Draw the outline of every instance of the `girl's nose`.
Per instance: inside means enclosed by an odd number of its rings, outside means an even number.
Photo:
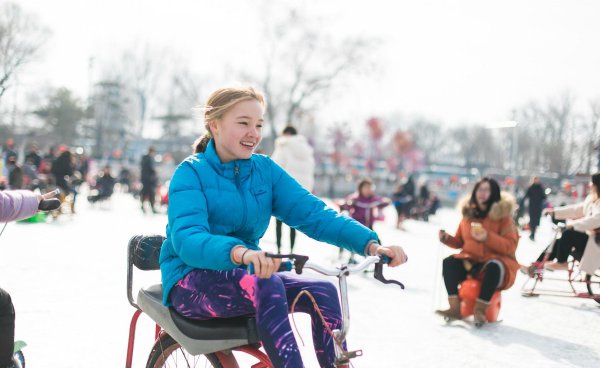
[[[254,137],[258,137],[260,133],[260,131],[258,127],[255,126],[250,129],[249,135],[254,138]]]

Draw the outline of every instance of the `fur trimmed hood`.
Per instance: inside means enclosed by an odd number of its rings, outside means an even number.
[[[497,221],[504,218],[508,217],[512,217],[517,207],[515,197],[511,194],[507,192],[501,192],[501,199],[497,202],[492,205],[491,209],[488,214],[488,217],[492,220]],[[470,218],[474,217],[473,214],[473,209],[469,206],[470,194],[461,199],[457,207],[461,211],[463,216]]]

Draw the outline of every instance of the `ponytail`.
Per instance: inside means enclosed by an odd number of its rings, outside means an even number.
[[[205,151],[209,142],[212,138],[212,137],[209,131],[207,131],[204,135],[200,137],[193,143],[192,147],[194,151],[194,154],[200,153]]]

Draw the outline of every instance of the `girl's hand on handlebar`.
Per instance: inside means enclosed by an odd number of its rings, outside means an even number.
[[[390,258],[389,266],[394,267],[398,266],[406,262],[408,258],[402,247],[393,245],[391,246],[381,246],[376,249],[376,254],[381,254],[386,256]]]
[[[252,264],[254,269],[254,273],[257,277],[267,279],[265,278],[270,278],[273,273],[278,271],[279,267],[281,263],[281,259],[273,258],[266,256],[265,252],[261,251],[248,250],[245,254],[243,258],[243,263],[247,265]]]

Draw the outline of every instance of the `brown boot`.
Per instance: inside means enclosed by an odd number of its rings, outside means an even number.
[[[453,295],[448,297],[448,301],[450,308],[446,310],[436,310],[435,313],[442,316],[447,319],[461,319],[461,313],[460,309],[461,305],[461,301],[457,295]]]
[[[487,321],[486,312],[488,307],[490,303],[489,301],[484,301],[480,299],[477,299],[476,302],[474,309],[474,320],[476,324],[481,325],[486,323]]]

